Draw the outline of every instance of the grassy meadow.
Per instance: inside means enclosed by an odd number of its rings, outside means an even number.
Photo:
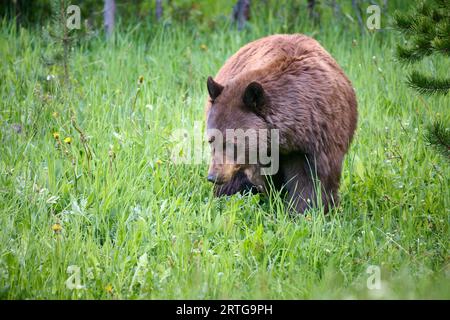
[[[209,28],[195,28],[189,25],[166,24],[161,26],[143,23],[127,26],[119,24],[110,42],[101,34],[74,46],[69,62],[70,85],[64,84],[61,67],[45,65],[41,55],[53,49],[42,39],[40,30],[19,28],[7,20],[0,22],[0,299],[353,299],[450,298],[449,233],[450,201],[450,162],[426,143],[423,133],[431,117],[449,117],[449,97],[420,96],[404,83],[407,69],[395,60],[395,47],[401,36],[388,28],[361,36],[354,21],[349,20],[339,25],[331,20],[318,28],[300,19],[289,26],[278,16],[259,18],[256,14],[247,29],[239,32],[221,20]],[[325,216],[320,209],[310,210],[304,217],[288,213],[279,196],[240,195],[220,199],[212,197],[212,187],[206,179],[207,164],[183,165],[173,163],[171,134],[182,127],[192,131],[196,121],[204,121],[207,75],[214,75],[228,57],[247,42],[267,34],[300,32],[315,37],[335,58],[353,82],[359,103],[359,119],[357,133],[346,159],[342,177],[340,206]],[[444,75],[450,68],[449,60],[432,57],[416,66],[433,74]],[[368,288],[370,265],[380,269],[381,285],[378,289]]]

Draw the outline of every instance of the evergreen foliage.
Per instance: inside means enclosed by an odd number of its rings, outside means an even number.
[[[449,57],[450,53],[450,1],[446,0],[427,0],[419,3],[413,12],[397,12],[395,16],[395,24],[398,30],[402,32],[408,40],[407,45],[397,45],[397,56],[399,60],[408,63],[415,63],[433,54],[443,55],[445,57]],[[434,94],[447,95],[450,89],[450,78],[441,78],[424,74],[414,69],[407,77],[407,84],[421,94],[429,95]],[[440,120],[436,120],[428,127],[426,138],[431,145],[433,145],[445,155],[449,156],[450,139],[449,126]]]
[[[50,50],[42,57],[45,64],[52,69],[56,69],[61,66],[62,70],[64,83],[67,86],[70,82],[69,64],[71,48],[77,39],[75,35],[74,30],[70,30],[67,26],[67,21],[68,17],[67,12],[67,7],[71,4],[64,0],[52,0],[51,5],[52,17],[51,22],[48,26],[43,28],[43,34],[44,40]]]
[[[437,148],[444,155],[450,158],[450,131],[445,125],[442,121],[436,120],[428,127],[427,133],[425,137],[429,144]]]

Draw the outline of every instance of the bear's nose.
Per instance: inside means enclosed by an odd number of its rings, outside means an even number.
[[[215,183],[217,179],[217,176],[213,174],[209,174],[207,177],[207,180],[212,183]]]

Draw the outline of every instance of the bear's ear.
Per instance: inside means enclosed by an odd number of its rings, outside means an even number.
[[[242,98],[243,102],[247,107],[256,112],[260,112],[265,103],[265,95],[263,87],[257,82],[251,82],[247,87],[245,90]]]
[[[224,88],[223,86],[216,82],[215,82],[211,76],[209,76],[207,80],[207,87],[210,98],[214,101],[221,93]]]

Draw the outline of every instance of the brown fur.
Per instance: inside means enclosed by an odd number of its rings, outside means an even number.
[[[220,93],[212,102],[211,96],[206,103],[207,127],[221,130],[238,128],[245,129],[276,128],[280,133],[280,169],[278,177],[282,181],[281,185],[287,192],[291,201],[299,212],[303,212],[309,205],[314,205],[317,197],[315,193],[316,177],[320,180],[322,187],[322,201],[327,211],[332,202],[338,200],[338,190],[343,160],[353,136],[357,121],[357,102],[351,83],[333,58],[315,40],[304,35],[275,35],[263,38],[245,45],[226,62],[214,79]],[[259,107],[255,108],[245,104],[244,94],[252,81],[260,84],[264,90]],[[216,186],[216,195],[233,193],[241,191],[239,179],[246,185],[245,176],[240,175],[232,180],[228,177],[222,186]],[[248,180],[253,182],[253,177],[247,176]]]

